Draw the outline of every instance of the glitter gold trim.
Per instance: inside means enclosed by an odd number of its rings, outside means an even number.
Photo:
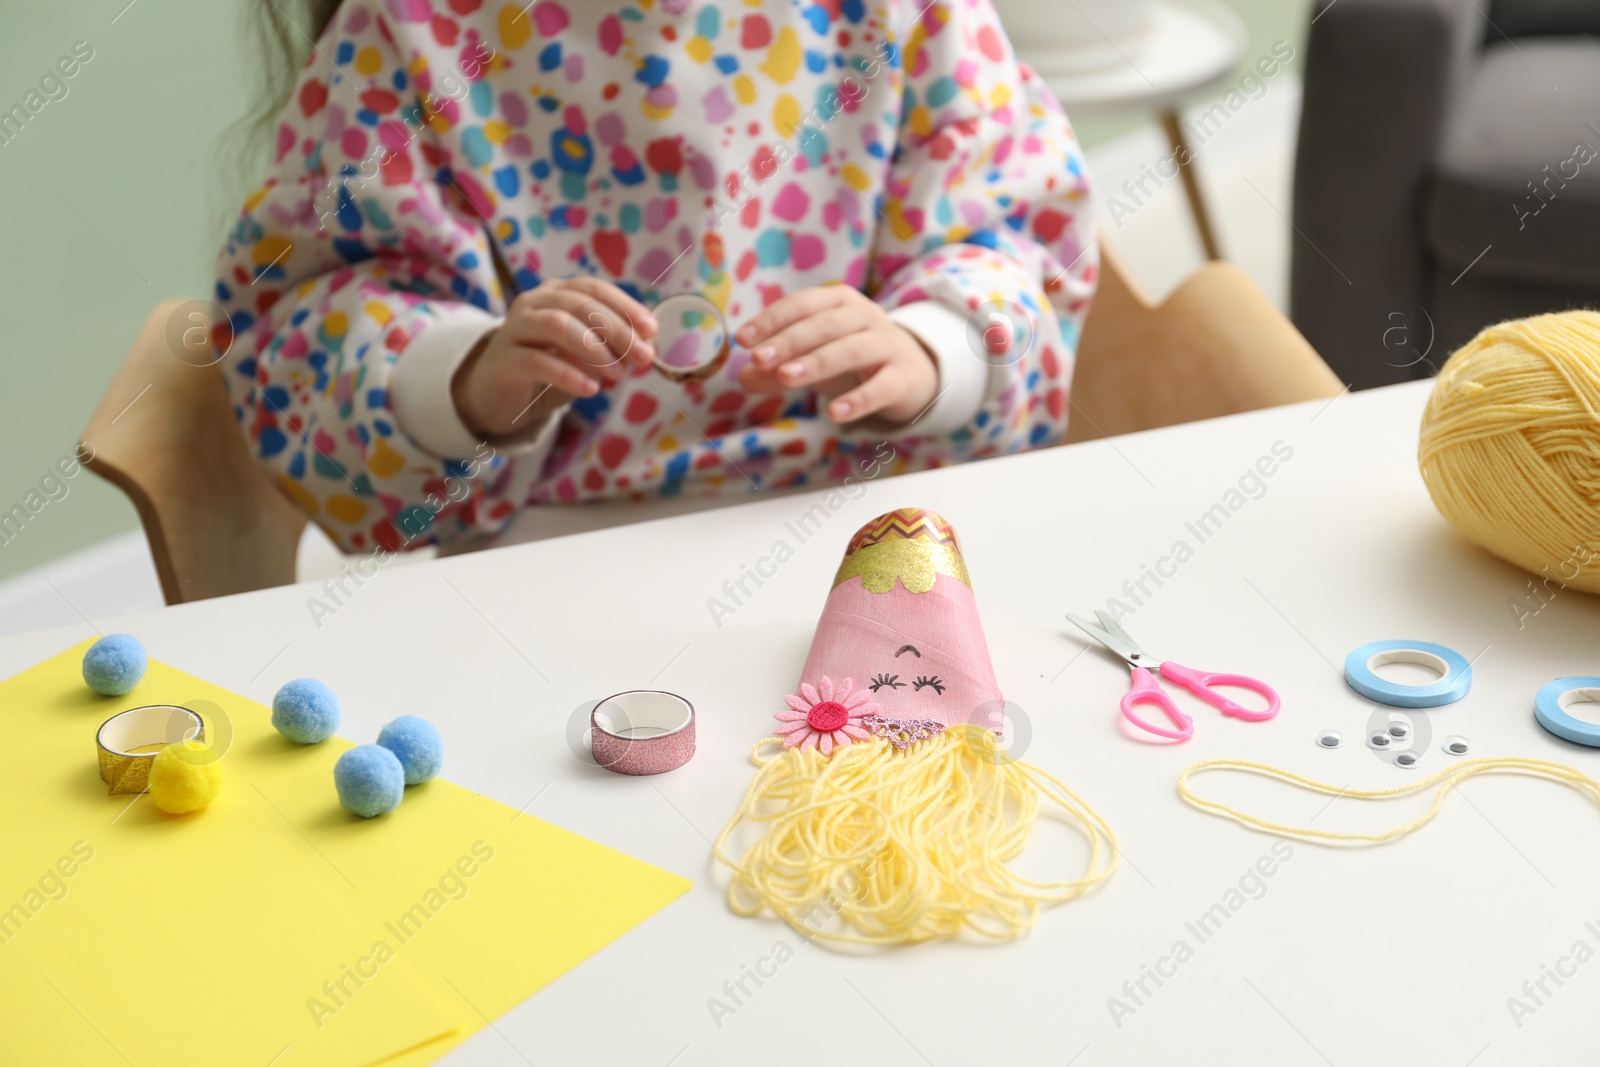
[[[874,593],[887,593],[892,589],[896,578],[909,592],[924,593],[933,588],[937,575],[943,574],[971,587],[970,579],[960,553],[947,545],[936,545],[924,540],[894,539],[863,546],[846,557],[837,572],[833,583],[834,587],[859,574],[865,588]]]

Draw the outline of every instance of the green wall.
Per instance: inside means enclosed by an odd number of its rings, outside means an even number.
[[[0,251],[6,266],[0,292],[4,375],[0,395],[0,511],[9,511],[74,444],[147,312],[163,297],[205,293],[219,241],[218,225],[238,188],[225,189],[219,135],[246,106],[237,1],[138,0],[124,11],[125,0],[8,5],[0,41],[0,112],[22,103],[44,73],[84,41],[94,55],[12,139],[0,145],[0,185],[8,208],[0,214]],[[67,482],[68,495],[48,503],[17,535],[0,545],[0,578],[137,526],[134,508],[111,486],[84,472]]]
[[[86,42],[94,54],[12,140],[0,145],[0,184],[8,208],[0,214],[0,252],[6,265],[0,292],[4,376],[0,391],[0,513],[23,501],[57,460],[69,453],[148,310],[165,297],[205,295],[221,227],[245,189],[223,135],[250,103],[252,47],[240,24],[248,0],[76,0],[70,3],[9,4],[0,41],[0,111],[19,103],[77,42]],[[67,496],[48,502],[18,535],[0,544],[0,579],[137,526],[135,512],[119,492],[85,472],[67,482]],[[1228,0],[1250,23],[1252,57],[1280,38],[1300,42],[1307,16],[1306,0]],[[1082,122],[1085,143],[1099,143],[1137,126],[1138,120]]]

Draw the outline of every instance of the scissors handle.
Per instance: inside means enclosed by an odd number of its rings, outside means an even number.
[[[1178,707],[1168,694],[1161,689],[1155,676],[1148,668],[1136,667],[1132,669],[1132,686],[1120,701],[1120,711],[1127,720],[1144,731],[1174,740],[1188,740],[1193,734],[1193,718]],[[1133,710],[1139,704],[1153,705],[1161,710],[1176,729],[1170,729],[1147,722]]]
[[[1262,721],[1274,717],[1280,709],[1280,699],[1275,690],[1260,680],[1249,676],[1229,673],[1205,673],[1170,661],[1160,664],[1160,672],[1162,676],[1179,685],[1227,715],[1246,721]],[[1265,709],[1259,710],[1242,707],[1212,687],[1217,685],[1238,687],[1251,691],[1264,698],[1269,703]]]

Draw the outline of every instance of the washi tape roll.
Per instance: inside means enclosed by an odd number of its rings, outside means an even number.
[[[695,715],[693,706],[687,699],[667,691],[635,690],[612,695],[599,702],[591,712],[591,750],[597,763],[611,772],[632,775],[651,775],[675,769],[688,761],[695,752]]]
[[[106,720],[96,733],[96,741],[100,776],[108,786],[108,795],[146,792],[148,777],[156,755],[166,745],[188,739],[205,742],[205,723],[199,714],[187,708],[173,705],[147,705],[122,712]]]
[[[652,309],[660,331],[654,342],[658,353],[654,361],[655,369],[670,380],[678,382],[702,380],[716,373],[729,359],[731,339],[721,312],[713,302],[699,293],[677,293],[664,298]]]
[[[1566,709],[1568,705],[1581,701],[1600,701],[1600,677],[1588,676],[1573,676],[1553,680],[1539,690],[1535,699],[1535,716],[1540,725],[1550,733],[1572,742],[1600,748],[1600,725],[1576,719]]]
[[[1431,642],[1396,640],[1382,640],[1362,645],[1348,654],[1345,664],[1345,679],[1352,689],[1370,699],[1393,707],[1426,708],[1450,704],[1466,696],[1471,684],[1471,665],[1461,654],[1447,647]],[[1442,676],[1436,681],[1420,685],[1408,685],[1387,680],[1376,674],[1374,668],[1388,663],[1412,663],[1431,667]]]

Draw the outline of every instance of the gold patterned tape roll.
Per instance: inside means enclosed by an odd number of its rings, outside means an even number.
[[[148,786],[148,776],[156,754],[167,745],[187,739],[205,741],[205,728],[202,716],[187,708],[174,705],[147,705],[122,712],[106,720],[97,731],[96,739],[100,776],[107,783],[109,795],[145,792]]]

